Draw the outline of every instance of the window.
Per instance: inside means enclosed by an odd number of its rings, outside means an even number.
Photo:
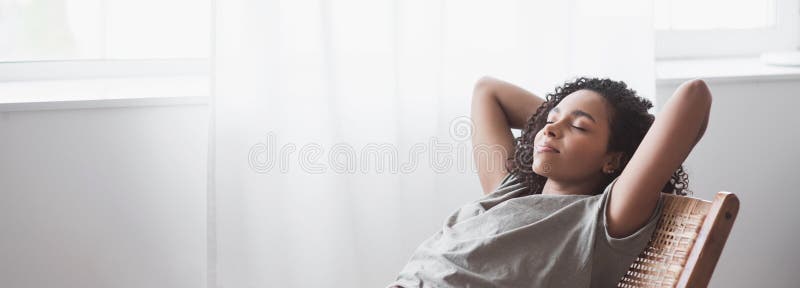
[[[210,52],[211,0],[66,0],[41,1],[33,0],[0,0],[0,48],[0,81],[133,76],[154,76],[200,74],[208,74],[208,59]]]
[[[654,23],[656,31],[655,53],[657,58],[698,58],[718,56],[756,56],[766,51],[794,50],[798,43],[798,4],[796,0],[745,0],[735,1],[713,0],[654,0]]]

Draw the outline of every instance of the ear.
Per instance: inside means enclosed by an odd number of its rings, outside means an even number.
[[[622,156],[624,152],[611,152],[613,153],[608,153],[608,155],[604,158],[603,171],[614,170],[619,170]]]

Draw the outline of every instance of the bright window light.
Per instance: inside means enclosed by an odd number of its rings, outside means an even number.
[[[777,13],[775,0],[739,0],[735,1],[717,0],[654,0],[654,20],[655,28],[661,30],[706,30],[729,29],[749,29],[772,28],[776,23]]]
[[[210,41],[210,1],[184,0],[57,0],[46,1],[25,0],[0,0],[0,44],[0,62],[16,62],[58,60],[124,60],[147,59],[204,58],[209,56]]]

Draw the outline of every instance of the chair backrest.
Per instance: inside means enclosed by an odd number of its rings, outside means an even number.
[[[739,201],[734,193],[719,191],[712,202],[696,198],[662,193],[662,197],[665,197],[659,222],[646,248],[635,260],[617,287],[706,287],[709,281],[739,210]]]

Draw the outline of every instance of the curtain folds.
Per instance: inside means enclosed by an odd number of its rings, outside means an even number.
[[[574,76],[609,77],[626,82],[645,97],[654,97],[654,65],[650,1],[393,1],[224,0],[216,2],[214,95],[210,190],[212,206],[209,229],[209,285],[221,287],[382,287],[391,282],[418,244],[435,233],[446,216],[461,205],[482,196],[470,149],[469,109],[472,86],[480,76],[491,75],[523,86],[541,97]]]

